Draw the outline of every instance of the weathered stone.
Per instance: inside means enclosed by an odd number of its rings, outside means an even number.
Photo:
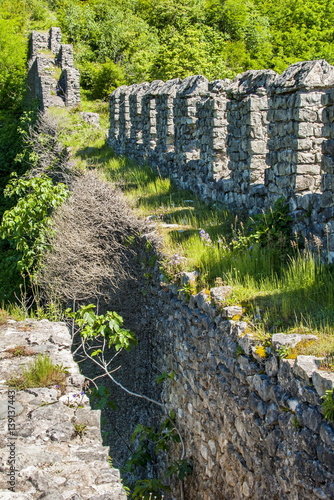
[[[315,341],[319,338],[318,337],[314,335],[287,334],[274,334],[272,337],[272,343],[273,345],[276,349],[281,347],[284,346],[296,347],[299,343],[307,341]]]
[[[313,372],[312,377],[312,381],[316,390],[320,397],[324,395],[326,391],[326,390],[330,390],[333,389],[334,385],[334,373],[330,373],[325,371],[318,370]]]
[[[239,320],[243,313],[242,307],[238,306],[230,306],[222,308],[221,313],[222,317],[227,318],[234,319],[236,316]]]
[[[219,302],[223,302],[232,292],[232,287],[228,286],[221,286],[217,287],[214,287],[210,289],[210,294],[213,301]]]
[[[100,118],[98,113],[88,112],[80,112],[80,115],[85,122],[91,124],[95,127],[99,127],[100,125]]]
[[[313,373],[319,368],[321,362],[321,358],[317,358],[313,356],[298,355],[295,362],[293,369],[294,373],[298,376],[306,380],[306,381],[311,378]]]
[[[79,72],[74,68],[73,57],[73,49],[71,45],[65,44],[61,44],[61,29],[52,27],[48,34],[41,33],[33,31],[30,38],[30,52],[28,64],[29,68],[28,75],[28,87],[31,98],[37,98],[42,111],[51,106],[56,106],[60,107],[77,105],[80,101]],[[57,80],[51,70],[59,66],[62,70],[60,77]],[[53,53],[53,58],[49,57],[42,52],[46,48],[50,48]]]
[[[100,412],[91,411],[87,396],[78,392],[61,395],[59,388],[33,388],[22,391],[7,392],[7,387],[0,388],[1,400],[5,400],[4,415],[9,425],[0,427],[0,443],[3,453],[0,463],[0,497],[8,499],[35,500],[39,499],[54,500],[87,500],[95,495],[101,496],[109,492],[115,500],[125,500],[126,495],[120,481],[119,472],[108,467],[108,449],[102,446],[100,430]],[[23,322],[12,322],[2,325],[2,333],[0,337],[0,353],[7,345],[9,334],[13,345],[39,345],[47,347],[45,351],[56,364],[63,360],[68,370],[74,373],[78,370],[69,349],[70,334],[64,324],[39,321],[28,320]],[[17,362],[21,368],[32,359],[29,355],[18,358],[0,359],[0,374],[5,366],[9,377],[17,373]],[[10,469],[9,458],[15,461],[15,492],[7,496],[8,480]],[[15,418],[8,413],[11,407],[15,408]]]

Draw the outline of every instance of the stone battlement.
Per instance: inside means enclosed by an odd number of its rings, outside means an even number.
[[[66,106],[71,107],[77,105],[80,101],[79,72],[74,66],[73,59],[73,49],[72,45],[61,43],[61,32],[60,28],[54,27],[47,32],[41,32],[33,31],[30,37],[28,70],[28,85],[30,97],[38,99],[40,107],[42,111],[51,106],[61,107]]]
[[[330,261],[334,259],[334,205],[333,201],[334,175],[334,68],[324,60],[297,63],[290,66],[281,76],[270,70],[248,71],[231,80],[219,80],[212,82],[199,75],[165,82],[159,81],[120,87],[112,93],[110,103],[110,126],[108,143],[117,152],[158,167],[163,174],[168,175],[181,187],[195,191],[204,199],[216,201],[234,209],[253,214],[268,208],[281,196],[288,201],[294,221],[294,229],[310,240],[315,235],[323,240]]]

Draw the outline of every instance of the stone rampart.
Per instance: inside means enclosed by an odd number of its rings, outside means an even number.
[[[290,66],[281,76],[270,70],[248,71],[234,79],[209,82],[202,76],[192,76],[183,80],[159,81],[120,87],[112,93],[110,103],[111,118],[108,143],[116,152],[154,165],[164,174],[172,177],[179,186],[195,191],[204,199],[216,201],[234,209],[252,214],[268,208],[281,196],[289,203],[294,222],[294,229],[310,240],[315,236],[322,238],[330,261],[334,259],[334,205],[333,201],[334,179],[334,68],[322,59],[298,63]]]
[[[184,440],[186,456],[193,464],[193,473],[185,481],[185,498],[193,500],[261,500],[269,498],[273,500],[329,500],[334,498],[334,425],[324,419],[321,407],[321,397],[334,386],[334,374],[320,369],[320,358],[298,355],[296,359],[281,359],[279,353],[285,346],[297,345],[300,341],[311,340],[313,336],[274,334],[271,348],[261,348],[261,341],[249,332],[247,323],[240,319],[241,307],[224,307],[224,300],[218,308],[211,305],[224,299],[227,287],[213,288],[210,296],[203,292],[187,300],[175,285],[162,285],[153,298],[157,312],[156,317],[157,337],[153,339],[156,363],[160,371],[176,374],[174,381],[166,385],[163,398],[169,409],[177,412],[177,423]],[[173,500],[183,498],[175,484]],[[179,459],[179,449],[173,458]]]
[[[28,86],[30,98],[37,98],[42,111],[51,106],[55,106],[60,107],[67,106],[71,107],[77,105],[80,101],[79,72],[74,66],[73,57],[73,45],[61,44],[61,33],[60,28],[52,27],[49,32],[42,32],[32,31],[30,38],[29,57]]]

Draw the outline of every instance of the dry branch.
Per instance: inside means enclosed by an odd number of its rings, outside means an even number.
[[[139,223],[131,214],[122,194],[103,181],[94,172],[88,172],[76,181],[70,197],[54,214],[52,220],[54,234],[50,239],[50,250],[44,257],[41,270],[38,277],[38,283],[41,287],[45,297],[49,300],[61,300],[62,302],[91,300],[103,294],[106,287],[115,286],[120,279],[125,278],[122,263],[124,256],[124,238],[139,231]]]

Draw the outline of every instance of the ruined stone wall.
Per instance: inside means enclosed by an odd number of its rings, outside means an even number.
[[[42,111],[51,106],[61,107],[66,106],[72,107],[76,105],[80,102],[79,71],[74,67],[73,58],[73,50],[72,45],[65,44],[61,44],[61,33],[60,28],[53,27],[47,32],[41,32],[33,31],[30,36],[28,82],[29,95],[31,99],[37,98]]]
[[[175,380],[165,384],[164,400],[169,408],[177,413],[177,424],[183,436],[186,456],[193,466],[193,474],[185,480],[185,500],[261,500],[269,498],[273,500],[329,500],[334,498],[334,426],[323,418],[321,407],[321,396],[334,386],[334,374],[319,369],[320,361],[316,357],[299,355],[296,359],[280,359],[278,350],[284,346],[291,346],[312,336],[275,334],[265,356],[257,347],[261,343],[248,331],[246,321],[230,319],[242,316],[241,307],[215,307],[211,304],[225,297],[227,286],[211,289],[211,296],[201,292],[187,300],[175,286],[162,285],[155,295],[157,335],[155,339],[156,362],[161,372],[175,373]],[[182,498],[179,487],[175,484],[171,498],[175,500]],[[180,458],[180,446],[175,450],[174,459]]]
[[[84,376],[80,374],[78,366],[74,361],[71,352],[72,338],[65,323],[52,323],[46,320],[39,321],[31,320],[19,321],[10,320],[1,324],[0,347],[0,443],[1,450],[0,469],[0,498],[4,500],[35,500],[43,498],[51,500],[125,500],[127,496],[120,480],[119,471],[111,467],[108,461],[109,449],[102,445],[100,422],[101,411],[91,409],[89,399],[83,391]],[[18,376],[38,354],[48,354],[53,362],[67,368],[68,374],[65,387],[58,386],[31,388],[24,390],[15,390],[7,385],[7,380]],[[20,351],[22,355],[13,355]]]
[[[217,201],[234,209],[255,213],[272,206],[276,199],[283,197],[288,201],[294,221],[294,228],[311,241],[313,236],[322,238],[330,261],[334,259],[334,206],[333,202],[334,156],[334,67],[322,60],[293,64],[281,76],[272,71],[248,71],[232,80],[220,80],[210,83],[202,76],[192,76],[183,80],[159,81],[120,87],[113,92],[110,102],[111,118],[108,143],[117,152],[154,165],[163,173],[170,176],[182,187],[194,190],[204,199]]]

